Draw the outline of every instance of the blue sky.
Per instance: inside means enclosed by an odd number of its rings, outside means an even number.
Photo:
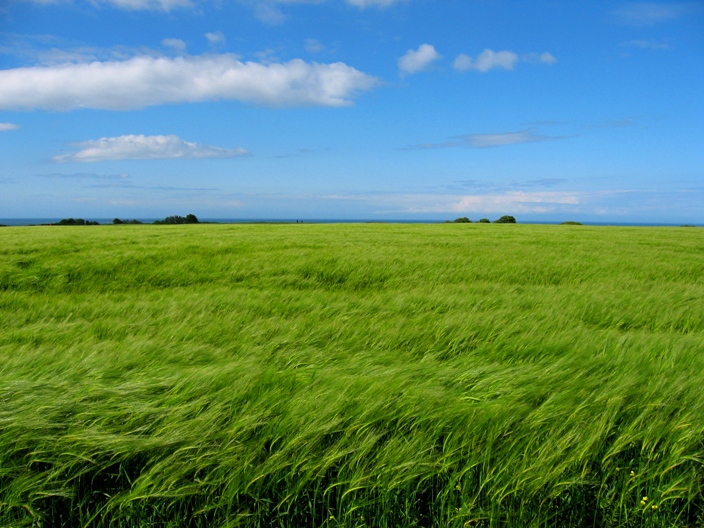
[[[475,219],[512,214],[520,221],[548,221],[704,223],[704,2],[654,2],[455,0],[8,0],[0,5],[0,218],[154,218],[191,212],[201,218],[363,219]]]

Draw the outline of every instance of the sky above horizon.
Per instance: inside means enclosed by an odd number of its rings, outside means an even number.
[[[514,216],[520,221],[704,223],[704,1],[668,2],[453,0],[7,0],[0,4],[0,218],[155,218],[192,213],[201,218],[418,220]]]

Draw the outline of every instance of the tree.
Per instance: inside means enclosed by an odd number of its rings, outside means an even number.
[[[465,217],[460,217],[456,219],[455,218],[454,223],[472,223],[472,222],[469,218]]]
[[[504,215],[494,222],[495,223],[513,223],[513,224],[517,223],[515,217],[508,215]]]
[[[483,218],[479,220],[479,223],[491,223],[489,219],[487,218]]]
[[[163,220],[158,220],[153,223],[156,224],[194,224],[199,222],[196,216],[192,214],[189,214],[185,217],[177,215],[167,217]]]

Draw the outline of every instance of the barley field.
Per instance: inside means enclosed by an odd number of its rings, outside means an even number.
[[[0,526],[7,527],[552,527],[704,527],[704,229],[472,224],[406,225],[402,224],[246,225],[22,227],[0,228]]]

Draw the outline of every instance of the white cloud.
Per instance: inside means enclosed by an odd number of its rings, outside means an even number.
[[[126,110],[164,104],[221,100],[230,100],[273,106],[349,106],[357,93],[374,88],[378,80],[341,62],[329,64],[308,63],[298,58],[285,63],[264,64],[253,62],[241,62],[235,55],[223,54],[191,57],[161,58],[142,56],[123,61],[98,62],[0,70],[0,109],[33,109],[66,110],[81,108]]]
[[[428,44],[423,44],[416,50],[408,50],[405,55],[398,59],[398,66],[401,73],[410,75],[420,72],[426,69],[434,62],[440,59],[441,57],[433,46]]]
[[[226,44],[226,39],[223,33],[219,31],[216,32],[209,32],[204,35],[208,41],[211,46],[218,46]]]
[[[147,136],[143,135],[126,135],[117,137],[104,138],[76,143],[75,146],[82,149],[74,153],[53,157],[55,162],[90,162],[143,159],[228,158],[243,156],[248,154],[244,148],[231,149],[194,143],[185,141],[174,135]]]
[[[0,122],[0,132],[15,130],[20,128],[20,126],[16,124],[10,123],[4,123]]]
[[[496,68],[502,68],[508,70],[512,70],[519,59],[518,55],[514,52],[505,50],[497,52],[486,48],[474,61],[470,56],[463,54],[458,55],[453,63],[453,67],[458,71],[462,72],[472,70],[483,72]]]
[[[163,46],[171,48],[177,52],[182,53],[186,52],[186,44],[183,40],[174,38],[166,38],[161,41]]]

